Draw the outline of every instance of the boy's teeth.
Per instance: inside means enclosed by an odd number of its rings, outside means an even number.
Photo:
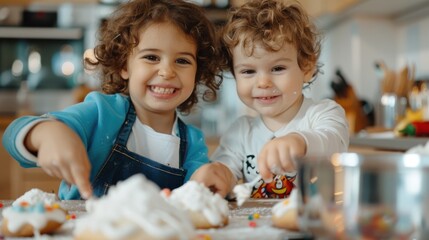
[[[151,89],[153,92],[161,94],[172,94],[174,92],[174,88],[168,88],[156,87],[152,86]]]

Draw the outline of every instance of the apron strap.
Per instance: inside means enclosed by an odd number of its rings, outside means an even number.
[[[132,130],[132,126],[133,126],[136,119],[136,112],[134,107],[131,101],[129,99],[129,107],[128,112],[126,116],[126,118],[120,129],[116,140],[115,143],[118,144],[125,146],[127,145],[127,142],[130,134]]]
[[[179,157],[179,168],[182,168],[185,160],[186,159],[187,147],[187,127],[182,120],[178,117],[178,125],[180,138]]]

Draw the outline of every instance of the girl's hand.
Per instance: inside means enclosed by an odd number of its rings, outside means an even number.
[[[45,121],[38,124],[31,129],[27,135],[24,143],[28,150],[36,154],[38,159],[37,164],[49,175],[65,180],[67,183],[76,185],[82,197],[86,199],[92,195],[92,188],[89,180],[90,168],[91,168],[85,147],[80,138],[76,133],[63,123],[58,121]]]
[[[299,134],[293,133],[277,138],[275,138],[268,142],[262,149],[258,157],[258,167],[260,174],[264,180],[264,182],[268,183],[272,181],[273,174],[276,175],[283,175],[287,172],[291,172],[296,170],[296,167],[294,161],[295,158],[304,156],[306,152],[306,145],[305,140]]]
[[[236,183],[235,177],[234,177],[232,172],[224,164],[217,162],[206,164],[195,171],[192,176],[190,180],[192,180],[203,183],[206,187],[210,188],[212,192],[217,193],[224,197],[230,192],[231,192],[233,187]]]

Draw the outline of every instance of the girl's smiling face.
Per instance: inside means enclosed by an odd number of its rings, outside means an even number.
[[[153,23],[142,29],[138,45],[132,52],[128,58],[126,69],[122,69],[121,76],[129,81],[129,95],[136,109],[137,115],[140,116],[155,114],[168,115],[174,115],[176,108],[190,96],[194,90],[197,67],[197,48],[196,43],[176,26],[169,22],[162,22],[160,23]]]
[[[311,80],[313,71],[311,69],[305,72],[299,67],[297,59],[297,50],[293,45],[285,43],[283,47],[277,51],[268,51],[256,43],[252,56],[251,57],[241,44],[232,49],[234,73],[237,85],[237,91],[240,98],[247,106],[261,114],[264,121],[267,125],[274,122],[281,123],[287,123],[295,116],[299,109],[303,98],[302,93],[303,84]],[[275,130],[276,126],[272,125],[268,128]]]

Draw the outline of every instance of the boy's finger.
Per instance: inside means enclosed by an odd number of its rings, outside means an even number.
[[[265,183],[270,183],[272,180],[272,174],[270,170],[268,164],[267,166],[266,161],[258,161],[259,163],[258,167],[259,171],[260,174]]]

